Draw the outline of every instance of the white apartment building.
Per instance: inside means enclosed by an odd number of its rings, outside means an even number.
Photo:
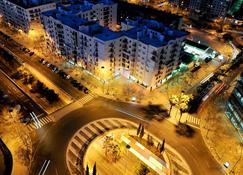
[[[85,69],[101,78],[106,75],[113,76],[119,74],[132,79],[149,88],[154,88],[158,86],[163,82],[164,78],[171,74],[178,67],[180,63],[179,57],[183,42],[188,33],[171,29],[156,21],[150,20],[126,20],[122,25],[122,31],[116,32],[102,26],[102,20],[97,20],[100,24],[87,17],[85,19],[76,14],[85,14],[82,12],[78,13],[75,9],[77,9],[77,3],[73,6],[71,5],[64,8],[61,6],[54,10],[46,12],[42,14],[42,22],[46,32],[46,38],[49,48],[64,56],[73,62],[81,66]],[[112,29],[115,24],[113,20],[109,20],[108,26]],[[100,19],[104,19],[101,12],[92,12],[100,15]],[[86,11],[86,8],[81,6],[79,9]],[[109,2],[110,6],[116,8],[116,6]]]
[[[40,14],[43,12],[51,10],[56,8],[56,3],[52,2],[52,3],[49,2],[44,4],[41,0],[38,5],[29,4],[26,2],[25,4],[24,1],[4,0],[0,0],[0,14],[5,17],[3,18],[17,29],[20,29],[24,31],[24,32],[28,32],[29,31],[30,23],[31,21],[40,19]]]
[[[85,19],[89,21],[98,21],[101,26],[107,27],[114,30],[116,29],[117,19],[117,4],[112,2],[108,0],[103,0],[105,1],[99,1],[99,3],[95,4],[92,3],[88,1],[85,1],[81,4],[70,4],[65,6],[65,8],[63,7],[59,7],[59,10],[65,12],[63,13],[68,13],[79,17]]]

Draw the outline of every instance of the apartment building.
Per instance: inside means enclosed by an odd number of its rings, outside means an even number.
[[[22,0],[15,0],[17,1],[11,0],[0,0],[0,14],[4,17],[5,21],[10,23],[12,25],[17,29],[20,29],[24,31],[24,32],[28,32],[29,31],[30,23],[31,21],[40,19],[40,14],[43,12],[51,10],[56,8],[56,3],[50,0],[41,0],[37,1],[35,0],[30,1]]]
[[[222,17],[226,16],[227,12],[228,12],[230,7],[231,7],[232,3],[233,0],[169,0],[171,4],[172,3],[182,7],[187,8],[194,10],[199,11],[205,14],[209,15],[213,17]]]
[[[61,55],[65,56],[67,58],[72,62],[81,66],[93,74],[102,78],[104,73],[113,76],[119,74],[132,79],[149,88],[155,88],[163,82],[164,78],[171,74],[180,64],[179,56],[182,48],[183,42],[188,33],[172,29],[156,21],[152,20],[138,19],[132,20],[128,19],[121,24],[122,30],[118,32],[111,30],[115,24],[113,20],[109,20],[107,26],[111,28],[104,27],[102,20],[105,18],[101,16],[105,13],[94,11],[92,9],[93,13],[100,14],[100,19],[93,20],[93,18],[89,18],[88,15],[83,15],[85,11],[91,11],[86,9],[86,4],[80,4],[79,9],[76,4],[63,7],[61,5],[54,10],[42,13],[42,22],[46,32],[46,38],[49,48]],[[109,3],[111,8],[117,8],[111,2],[104,2]],[[101,1],[98,3],[105,3]],[[75,11],[78,9],[80,12]],[[98,4],[96,5],[103,6]]]

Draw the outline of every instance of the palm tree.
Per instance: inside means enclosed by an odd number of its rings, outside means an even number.
[[[164,151],[165,147],[165,139],[163,139],[163,141],[160,147],[160,153]]]
[[[141,131],[142,124],[140,123],[137,129],[137,137]]]
[[[142,138],[144,135],[144,126],[142,124],[142,126],[139,137]]]
[[[89,167],[90,166],[86,165],[86,173],[84,174],[89,175]]]
[[[96,161],[93,167],[93,170],[92,175],[96,175],[97,174],[96,163]]]

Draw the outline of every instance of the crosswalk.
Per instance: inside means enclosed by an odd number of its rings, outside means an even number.
[[[82,174],[82,170],[80,170],[82,163],[83,156],[88,145],[94,138],[105,132],[113,129],[122,128],[136,128],[136,124],[132,122],[123,119],[113,118],[108,118],[110,119],[105,119],[97,120],[88,124],[84,126],[74,135],[69,144],[68,147],[66,154],[66,159],[69,170],[71,174],[75,174],[78,172],[77,171]]]
[[[88,94],[86,95],[77,101],[81,106],[82,106],[87,103],[94,99],[96,96],[95,94]]]
[[[48,116],[44,117],[39,119],[39,126],[41,127],[37,128],[39,127],[33,122],[27,125],[28,130],[32,131],[38,129],[42,127],[51,122],[53,122],[53,120]]]
[[[192,116],[190,115],[188,115],[186,121],[187,123],[195,125],[200,126],[200,119]]]
[[[51,122],[54,122],[53,118],[52,120],[50,116],[45,116],[47,117],[39,118],[38,119],[38,124],[37,126],[35,122],[33,122],[27,125],[27,128],[31,131],[38,129],[42,127]],[[94,99],[97,96],[94,94],[88,94],[86,95],[82,98],[75,102],[76,104],[77,102],[78,106],[82,106],[87,103]]]

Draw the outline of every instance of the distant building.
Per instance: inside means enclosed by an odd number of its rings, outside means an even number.
[[[126,19],[121,25],[123,31],[116,32],[112,30],[116,22],[115,18],[116,16],[116,4],[106,0],[107,1],[99,1],[95,4],[88,3],[87,9],[87,3],[75,4],[63,6],[59,6],[54,10],[42,13],[42,20],[46,33],[46,38],[49,48],[61,55],[69,59],[69,61],[79,65],[93,74],[101,77],[104,72],[112,76],[119,74],[132,79],[145,86],[150,88],[154,88],[162,83],[164,78],[171,74],[180,64],[179,56],[182,48],[183,42],[188,33],[170,28],[154,20],[137,19],[135,20]],[[108,13],[109,19],[106,24],[103,23]],[[91,13],[98,16],[94,18],[90,17]],[[103,26],[109,27],[109,29]]]
[[[236,86],[227,102],[227,111],[226,113],[228,117],[234,126],[243,134],[243,72],[242,72]]]
[[[5,21],[10,23],[12,25],[17,29],[21,29],[25,32],[29,32],[30,22],[34,20],[39,20],[41,12],[43,12],[57,8],[56,7],[56,3],[55,3],[51,0],[0,0],[0,14],[4,17]]]
[[[183,21],[183,17],[173,14],[169,13],[159,10],[153,8],[149,8],[146,6],[129,3],[123,0],[115,0],[118,4],[118,22],[119,24],[127,18],[131,19],[138,16],[143,18],[144,19],[152,19],[162,23],[172,28],[177,29],[181,29]]]
[[[226,16],[227,12],[228,12],[230,7],[231,7],[232,3],[233,0],[168,0],[172,3],[177,5],[181,7],[187,8],[200,12],[204,14],[210,15],[212,17],[222,17]]]

